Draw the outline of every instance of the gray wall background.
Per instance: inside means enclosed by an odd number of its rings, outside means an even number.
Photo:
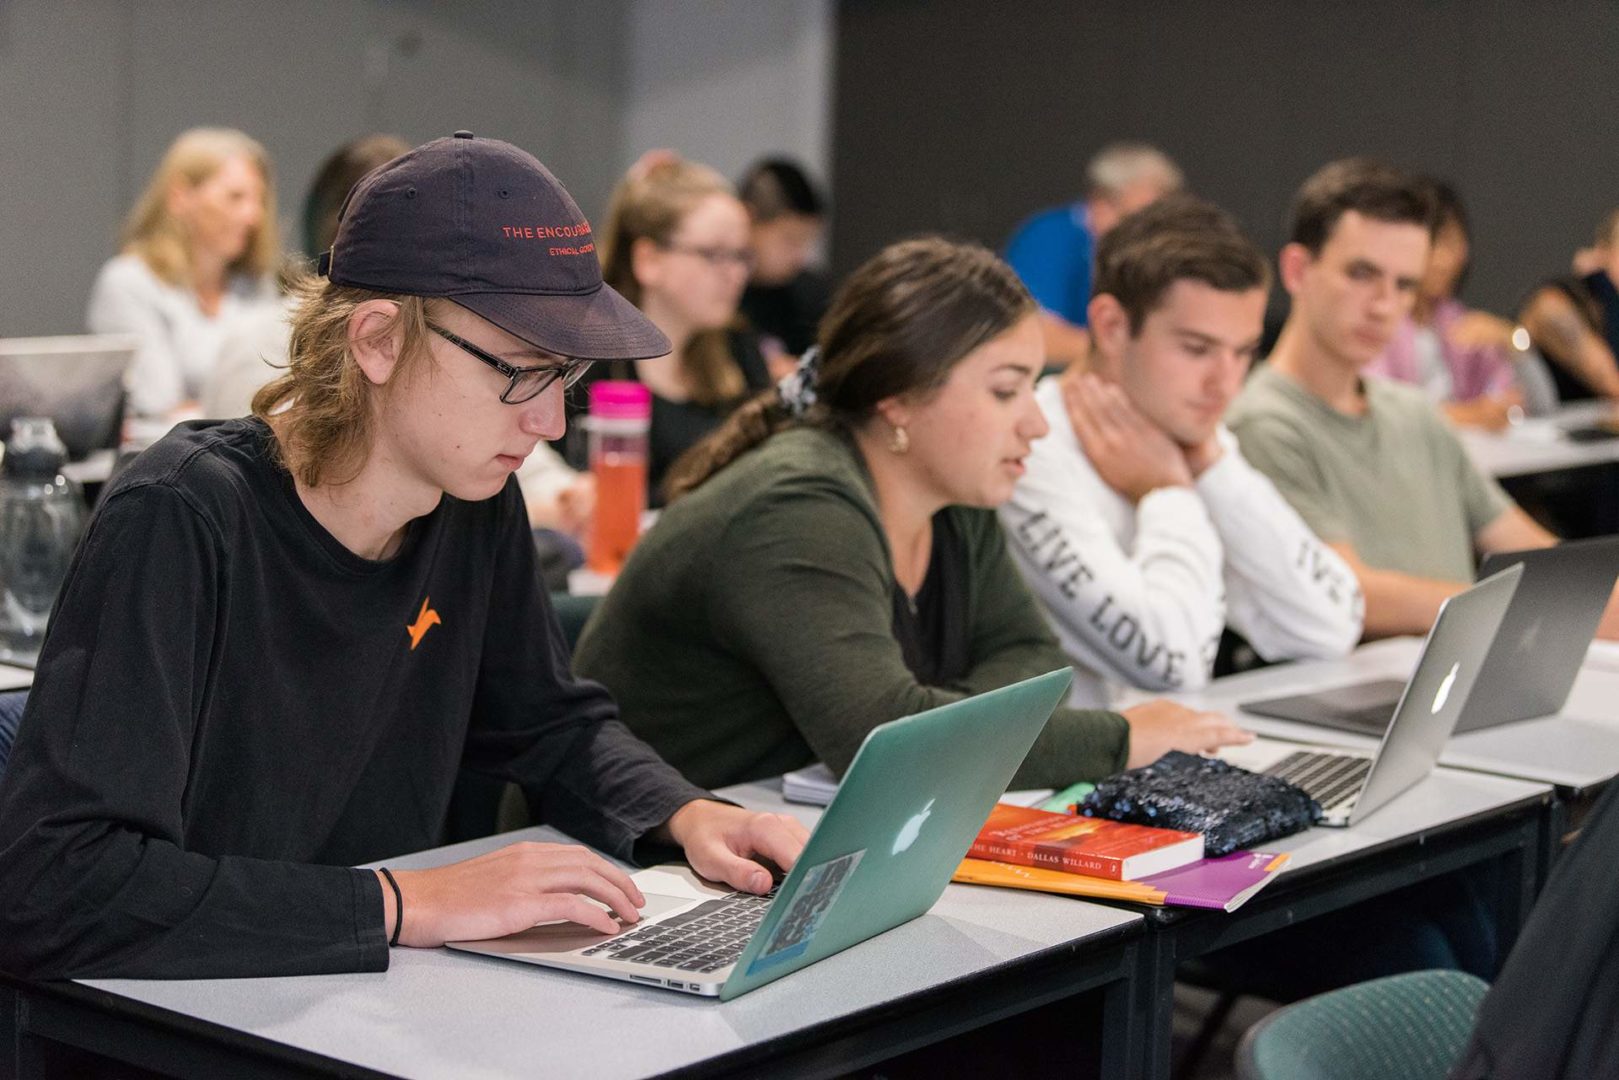
[[[1333,157],[1364,152],[1453,179],[1474,218],[1475,254],[1468,296],[1476,303],[1505,311],[1534,281],[1566,270],[1573,248],[1587,243],[1600,214],[1619,203],[1619,5],[1610,0],[1368,0],[1350,4],[1310,0],[1085,0],[1024,0],[1012,7],[971,0],[843,0],[838,13],[834,180],[838,204],[832,244],[837,267],[847,269],[888,240],[917,231],[941,230],[998,246],[1023,216],[1078,194],[1084,161],[1103,143],[1125,137],[1153,140],[1179,160],[1196,190],[1233,211],[1269,251],[1280,247],[1287,203],[1302,178]]]
[[[284,237],[294,243],[301,199],[320,161],[343,141],[371,130],[392,131],[416,143],[463,127],[516,142],[550,165],[594,219],[622,170],[646,148],[667,145],[735,176],[757,154],[785,151],[827,175],[833,0],[460,0],[0,0],[0,337],[78,332],[94,272],[115,249],[122,217],[173,137],[187,127],[208,123],[239,127],[263,142],[275,159]]]
[[[634,154],[648,148],[673,145],[735,179],[753,161],[768,154],[786,154],[802,160],[823,180],[828,177],[834,5],[828,0],[646,0],[631,7],[623,142]]]
[[[375,129],[421,141],[464,126],[513,140],[550,163],[594,217],[623,168],[648,147],[671,146],[735,176],[757,154],[788,152],[834,183],[834,264],[844,270],[895,236],[937,229],[998,245],[1023,215],[1076,194],[1084,159],[1110,138],[1149,137],[1179,158],[1197,189],[1233,210],[1268,249],[1279,245],[1287,199],[1300,180],[1326,159],[1351,152],[1374,153],[1458,181],[1476,220],[1472,300],[1505,310],[1529,283],[1562,269],[1602,212],[1619,201],[1618,3],[1613,0],[1368,0],[1351,6],[1316,0],[1085,0],[1022,0],[1015,6],[964,0],[392,0],[0,0],[0,336],[76,332],[95,268],[114,250],[120,219],[173,135],[194,123],[233,123],[264,141],[276,159],[283,222],[291,223],[316,164],[342,140]]]

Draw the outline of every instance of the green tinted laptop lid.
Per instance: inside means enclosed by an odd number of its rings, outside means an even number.
[[[925,913],[936,900],[1070,684],[1072,673],[1064,669],[881,725],[867,736],[796,864],[720,993],[726,1001]]]

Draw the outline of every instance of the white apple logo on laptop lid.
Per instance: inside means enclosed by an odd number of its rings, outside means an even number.
[[[1445,705],[1459,670],[1459,661],[1454,663],[1442,681],[1435,696],[1430,710],[1432,715],[1437,715]]]
[[[936,800],[930,799],[920,812],[908,819],[895,839],[891,853],[896,855],[908,849],[915,842],[926,819],[930,816],[932,807]]]

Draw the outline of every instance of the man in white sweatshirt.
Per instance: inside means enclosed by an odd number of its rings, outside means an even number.
[[[1129,216],[1101,241],[1089,317],[1093,344],[1088,362],[1042,382],[1037,392],[1052,433],[1036,443],[1012,500],[1001,511],[1011,549],[1076,667],[1075,704],[1111,705],[1123,684],[1158,691],[1192,690],[1207,684],[1223,630],[1228,623],[1265,659],[1338,656],[1350,651],[1361,635],[1363,604],[1357,580],[1344,560],[1320,541],[1265,477],[1246,462],[1220,420],[1241,386],[1260,339],[1270,277],[1266,259],[1225,212],[1200,200],[1176,195]]]

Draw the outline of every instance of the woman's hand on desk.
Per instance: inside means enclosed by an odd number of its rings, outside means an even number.
[[[416,947],[435,947],[452,940],[476,940],[504,936],[542,923],[565,919],[612,934],[620,928],[612,914],[634,924],[646,899],[624,871],[584,846],[523,842],[457,863],[422,871],[393,870],[403,902],[403,927],[399,936],[400,944]],[[379,874],[384,900],[386,933],[392,937],[396,916],[394,895]],[[611,913],[590,900],[607,906]]]
[[[679,808],[664,826],[671,840],[683,848],[688,862],[699,875],[712,881],[722,881],[736,889],[761,894],[770,890],[771,873],[751,856],[763,856],[785,871],[793,867],[810,834],[804,825],[789,815],[755,812],[710,800],[695,800]]]
[[[1209,753],[1226,745],[1251,743],[1253,734],[1234,725],[1221,713],[1195,711],[1170,701],[1159,699],[1124,710],[1122,714],[1129,723],[1130,739],[1127,767],[1134,768],[1150,764],[1169,751],[1176,750],[1188,753]]]

